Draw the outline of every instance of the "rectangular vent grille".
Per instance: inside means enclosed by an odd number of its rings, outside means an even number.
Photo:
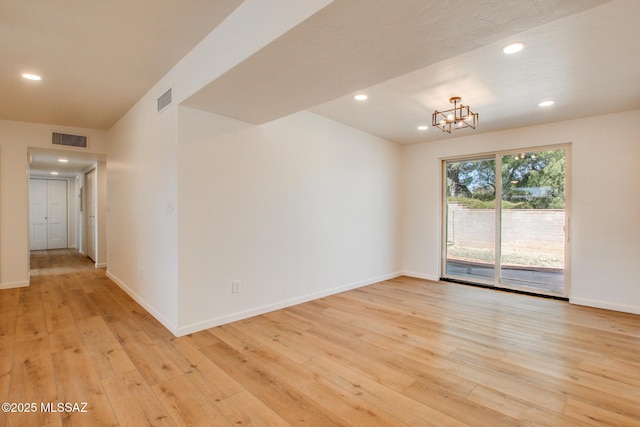
[[[157,111],[160,112],[170,105],[172,101],[172,89],[168,89],[163,95],[158,98],[157,103]]]
[[[76,147],[87,148],[87,137],[85,136],[73,135],[69,134],[65,134],[53,132],[52,135],[52,144],[57,145],[69,146]]]

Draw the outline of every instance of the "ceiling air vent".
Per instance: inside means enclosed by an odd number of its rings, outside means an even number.
[[[170,105],[172,101],[172,90],[170,87],[163,95],[158,98],[157,103],[157,111],[160,112]]]
[[[57,145],[69,146],[74,147],[87,148],[87,137],[85,136],[67,134],[52,132],[52,144]]]

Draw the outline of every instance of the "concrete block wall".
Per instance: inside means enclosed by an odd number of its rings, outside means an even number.
[[[506,209],[502,211],[502,238],[503,248],[507,248],[526,251],[560,254],[564,253],[564,234],[565,210]],[[490,248],[494,246],[495,232],[495,211],[490,209],[468,209],[458,204],[449,204],[447,215],[448,244],[464,246],[471,246],[479,248]]]

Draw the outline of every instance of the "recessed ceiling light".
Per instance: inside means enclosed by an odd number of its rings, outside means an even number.
[[[553,105],[555,102],[551,100],[547,100],[539,103],[538,106],[543,107],[547,107]]]
[[[28,73],[24,73],[23,75],[22,73],[22,77],[29,80],[38,81],[42,80],[42,77],[38,75]]]
[[[51,175],[57,175],[60,173],[53,171],[52,170]]]
[[[515,42],[509,44],[503,48],[503,52],[506,54],[513,54],[519,52],[524,48],[525,44],[522,42]]]
[[[63,163],[68,163],[69,161],[69,160],[64,158],[60,158],[59,157],[58,162]]]
[[[363,101],[368,99],[368,96],[364,94],[359,94],[354,96],[354,99],[359,101]]]
[[[417,129],[423,131],[428,129],[428,126],[424,125],[421,125],[417,127]]]

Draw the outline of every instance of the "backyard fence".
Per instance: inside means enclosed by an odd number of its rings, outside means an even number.
[[[502,231],[501,235],[503,248],[533,252],[544,252],[550,254],[564,254],[564,235],[565,213],[564,209],[503,209],[501,221]],[[469,209],[457,203],[449,203],[447,213],[447,244],[461,246],[469,246],[477,248],[493,248],[495,238],[495,211],[491,209]]]

